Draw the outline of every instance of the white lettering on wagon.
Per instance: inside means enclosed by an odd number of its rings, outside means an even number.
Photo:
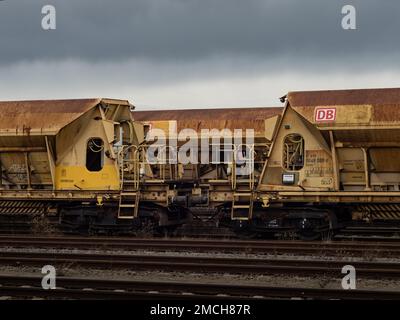
[[[336,108],[316,108],[314,118],[315,122],[332,122],[336,120]]]

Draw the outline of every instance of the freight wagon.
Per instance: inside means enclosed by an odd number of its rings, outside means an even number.
[[[101,232],[134,232],[138,230],[172,230],[178,226],[203,217],[246,234],[294,235],[306,239],[326,237],[339,230],[353,225],[400,227],[400,88],[326,91],[291,92],[282,98],[283,107],[261,108],[137,111],[128,101],[105,99],[42,101],[0,102],[0,153],[1,171],[0,210],[2,221],[38,216],[53,217],[65,228]]]

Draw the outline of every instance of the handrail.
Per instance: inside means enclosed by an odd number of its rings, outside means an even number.
[[[159,180],[172,179],[179,179],[179,148],[175,146],[159,146],[154,156],[153,162],[149,161],[147,152],[150,147],[156,147],[152,144],[142,144],[138,146],[134,145],[123,146],[118,152],[118,158],[120,170],[120,176],[121,190],[125,186],[123,185],[127,172],[132,173],[135,189],[139,188],[141,177],[141,168],[149,165],[158,168]],[[244,175],[240,172],[240,166],[244,166],[247,170],[248,174],[244,174],[248,178],[249,188],[254,190],[255,182],[255,168],[256,148],[266,148],[268,152],[269,143],[261,143],[245,144],[247,143],[235,144],[233,143],[229,145],[223,144],[220,147],[225,147],[223,151],[230,155],[225,157],[224,161],[215,165],[224,165],[230,168],[230,174],[228,173],[227,181],[229,181],[233,190],[237,188],[238,174]],[[238,153],[244,149],[246,150],[246,157],[241,159]],[[196,149],[199,153],[201,149],[199,145]],[[244,162],[239,164],[240,160]]]

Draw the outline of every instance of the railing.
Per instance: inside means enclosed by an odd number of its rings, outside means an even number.
[[[179,154],[179,147],[171,146],[158,146],[154,145],[126,146],[122,146],[118,153],[118,158],[120,170],[120,177],[121,189],[123,189],[126,176],[131,177],[130,183],[134,185],[135,189],[139,189],[140,181],[145,172],[149,172],[153,169],[152,179],[169,180],[177,180],[182,179],[184,172],[180,173],[181,165],[185,171],[184,164],[180,163]],[[262,160],[255,161],[256,153],[256,148],[267,155],[269,150],[269,144],[246,144],[220,144],[216,145],[210,144],[210,150],[207,152],[212,152],[215,146],[219,147],[218,156],[213,158],[212,157],[215,153],[208,154],[209,159],[208,164],[214,166],[217,171],[222,167],[224,171],[223,175],[217,174],[216,179],[221,181],[225,180],[229,183],[234,191],[237,187],[238,182],[242,185],[248,184],[250,190],[254,189],[255,183],[255,163],[261,164]],[[193,166],[198,166],[201,161],[201,149],[197,147],[197,163],[193,164],[191,168],[193,174]],[[222,162],[219,157],[223,154],[224,158]],[[144,170],[147,166],[149,170]],[[155,175],[154,171],[159,171]]]
[[[232,186],[232,189],[235,190],[238,182],[243,182],[248,183],[249,188],[251,191],[254,187],[255,182],[254,167],[254,157],[255,153],[253,144],[240,144],[238,145],[234,145],[233,158]],[[243,159],[243,150],[245,150],[245,156]],[[242,179],[237,179],[238,176],[242,177]],[[241,159],[239,159],[239,155],[242,155]],[[240,166],[238,169],[238,165]]]
[[[129,181],[125,177],[129,175],[130,176],[129,183],[131,183],[135,190],[139,190],[140,178],[140,150],[139,146],[124,146],[119,150],[118,154],[118,158],[120,177],[120,189],[124,191],[125,184]]]

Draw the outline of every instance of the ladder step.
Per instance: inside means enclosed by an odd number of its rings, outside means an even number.
[[[136,204],[120,204],[120,207],[127,208],[135,208],[136,206]]]
[[[253,194],[249,193],[234,193],[233,196],[250,196]]]
[[[137,192],[121,192],[120,195],[123,196],[136,196],[137,194]]]
[[[234,205],[233,208],[238,209],[249,209],[250,207],[250,205]]]
[[[248,221],[249,220],[248,217],[232,217],[232,220],[237,220]]]
[[[118,219],[132,219],[135,217],[133,216],[125,216],[123,215],[121,216],[122,215],[118,216]]]

